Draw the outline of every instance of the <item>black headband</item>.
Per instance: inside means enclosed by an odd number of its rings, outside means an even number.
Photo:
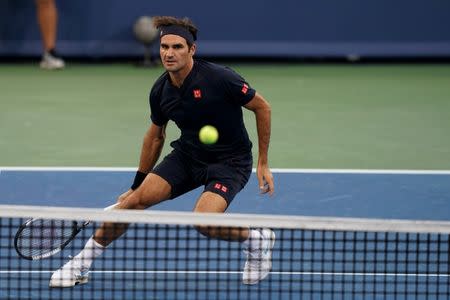
[[[160,27],[160,38],[164,36],[165,35],[171,34],[180,36],[184,38],[188,43],[193,44],[195,40],[195,39],[191,32],[184,27],[179,25],[171,25],[167,26],[164,26]]]

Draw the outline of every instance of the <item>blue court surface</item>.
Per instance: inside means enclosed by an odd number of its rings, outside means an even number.
[[[450,220],[450,171],[406,171],[322,170],[277,170],[273,171],[276,191],[273,197],[259,195],[257,180],[254,172],[246,187],[238,194],[230,206],[228,212],[241,213],[351,217],[441,220]],[[102,208],[114,203],[119,195],[128,189],[134,175],[134,170],[107,168],[102,169],[78,168],[0,168],[0,204],[34,205],[76,207]],[[200,188],[176,199],[164,202],[151,209],[162,210],[191,211],[201,192]]]
[[[450,221],[450,171],[391,171],[335,170],[281,170],[274,170],[276,191],[273,197],[258,194],[258,185],[254,172],[248,185],[232,202],[228,212],[280,215],[294,215],[402,219]],[[201,285],[204,281],[205,292],[202,299],[303,299],[300,290],[314,287],[315,277],[320,276],[321,285],[345,286],[344,274],[327,272],[306,274],[301,272],[301,265],[288,266],[290,273],[276,273],[282,262],[277,260],[277,255],[274,251],[274,270],[270,281],[264,281],[256,286],[238,288],[239,292],[229,295],[230,291],[240,284],[240,272],[243,262],[242,257],[229,262],[219,262],[214,266],[190,266],[188,260],[165,265],[174,272],[161,272],[157,262],[161,257],[155,254],[155,260],[144,261],[147,254],[135,250],[131,255],[138,257],[140,271],[130,274],[126,272],[114,273],[113,269],[127,269],[120,262],[114,262],[114,254],[106,253],[106,264],[98,267],[98,272],[93,272],[89,284],[69,290],[50,290],[47,286],[48,282],[32,279],[47,272],[49,276],[70,253],[70,249],[62,252],[59,261],[46,260],[39,263],[26,261],[17,257],[8,262],[0,262],[0,299],[17,299],[20,295],[7,294],[2,286],[6,286],[6,278],[25,289],[33,285],[35,290],[25,297],[32,299],[49,298],[63,298],[68,295],[83,298],[83,294],[88,295],[95,289],[99,299],[110,299],[114,296],[101,289],[101,284],[117,284],[122,287],[119,298],[156,299],[193,299],[189,294],[178,295],[166,290],[162,294],[144,295],[134,292],[129,288],[141,285],[157,285],[164,281],[170,285],[188,284],[190,275]],[[50,168],[0,168],[0,204],[77,207],[102,208],[113,204],[117,196],[128,189],[134,174],[132,169]],[[198,189],[187,194],[151,208],[157,210],[191,211],[202,189]],[[441,277],[425,278],[405,278],[405,285],[408,280],[414,280],[418,289],[441,289],[443,285],[448,287],[449,275]],[[381,283],[371,274],[369,280],[359,278],[360,274],[353,274],[352,289],[361,285],[377,291],[378,284],[393,290],[405,288],[389,286],[389,278],[384,277]],[[304,299],[358,299],[358,295],[346,295],[336,294],[310,295]],[[226,252],[241,252],[238,243],[217,242],[215,248]],[[1,245],[2,257],[10,256],[16,257],[12,244],[2,238]],[[295,276],[303,276],[302,286],[294,288],[298,293],[284,295],[281,291],[295,284]],[[193,230],[186,230],[182,234],[185,249],[193,249],[188,240],[198,234]],[[86,235],[75,241],[73,247],[81,247],[93,230],[86,230]],[[227,288],[220,285],[221,277],[231,275],[234,281]],[[191,269],[208,270],[209,272],[177,273],[176,269]],[[160,245],[152,238],[145,246],[156,250]],[[370,299],[394,299],[394,296],[373,294]],[[24,273],[12,273],[19,267],[31,271]],[[117,241],[119,252],[125,247],[123,242]],[[264,293],[270,289],[280,290],[275,294]],[[214,250],[218,257],[225,254],[218,250]],[[176,245],[165,242],[166,249]],[[295,238],[291,238],[292,247],[297,242]],[[282,276],[289,276],[291,280],[284,280]],[[140,242],[133,241],[140,248]],[[327,271],[327,265],[320,268]],[[421,266],[414,266],[418,271]],[[431,299],[447,299],[437,297]]]

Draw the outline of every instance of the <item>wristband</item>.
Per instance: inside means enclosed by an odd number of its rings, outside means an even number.
[[[137,171],[132,185],[131,188],[132,190],[136,190],[142,183],[146,177],[147,175],[148,174],[138,171]]]

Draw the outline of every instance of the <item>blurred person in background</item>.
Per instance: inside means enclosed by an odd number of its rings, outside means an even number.
[[[35,0],[37,11],[37,19],[40,31],[44,50],[40,64],[40,68],[50,70],[61,69],[65,67],[65,63],[63,59],[56,53],[55,49],[56,45],[57,27],[58,14],[56,5],[54,0]]]

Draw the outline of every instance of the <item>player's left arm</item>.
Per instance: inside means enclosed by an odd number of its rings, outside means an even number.
[[[254,112],[256,120],[258,139],[258,151],[257,176],[261,193],[268,193],[272,195],[274,191],[274,184],[273,177],[268,164],[268,152],[270,140],[271,128],[271,109],[270,105],[260,94],[256,93],[255,95],[244,107]]]

